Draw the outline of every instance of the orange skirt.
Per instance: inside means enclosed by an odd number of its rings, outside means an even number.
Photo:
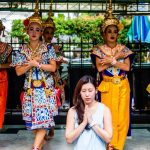
[[[6,70],[0,70],[0,130],[2,128],[4,120],[4,116],[6,107],[7,96],[8,86],[8,81],[7,74]]]

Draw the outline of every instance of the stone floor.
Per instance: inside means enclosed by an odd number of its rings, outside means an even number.
[[[24,126],[22,129],[20,126],[20,130],[15,130],[17,129],[13,125],[14,130],[10,130],[9,132],[5,132],[1,131],[0,136],[0,150],[31,150],[31,146],[33,142],[33,136],[31,132],[24,129]],[[150,125],[135,125],[137,126],[133,126],[131,132],[132,130],[132,136],[126,140],[125,150],[150,150]],[[64,136],[65,128],[66,127],[61,125],[60,127],[55,129],[55,134],[54,138],[47,142],[43,150],[73,150],[72,145],[68,145],[66,142]],[[10,128],[9,126],[8,130]]]

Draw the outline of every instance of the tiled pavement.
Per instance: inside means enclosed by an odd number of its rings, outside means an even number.
[[[20,130],[16,133],[11,132],[5,133],[7,132],[1,132],[0,135],[0,150],[31,150],[31,146],[33,141],[33,136],[31,132],[24,129],[23,129],[21,130]],[[125,150],[150,150],[150,125],[137,125],[139,126],[134,126],[132,130],[132,137],[126,141]],[[64,126],[59,126],[59,128],[56,128],[55,131],[55,135],[53,139],[46,143],[43,150],[72,150],[72,145],[67,145],[64,136],[64,130],[65,132]],[[15,131],[15,130],[16,129],[12,130]]]

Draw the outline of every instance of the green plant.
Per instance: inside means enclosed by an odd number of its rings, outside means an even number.
[[[58,17],[53,17],[54,21],[56,26],[55,37],[59,38],[59,35],[70,35],[68,36],[77,35],[72,37],[73,42],[79,42],[82,37],[82,41],[85,42],[91,41],[97,43],[102,43],[103,41],[102,37],[100,33],[100,26],[103,20],[103,16],[97,16],[85,14],[74,19],[66,19],[64,15],[63,14],[59,14]],[[28,41],[28,38],[25,32],[23,32],[24,27],[22,21],[23,20],[14,20],[12,24],[12,28],[11,35],[12,37],[16,37],[21,41]],[[131,19],[129,18],[123,18],[121,21],[124,26],[124,28],[121,32],[120,30],[120,36],[118,40],[119,43],[126,43],[127,41],[127,33],[131,23]],[[43,17],[44,19],[47,17]]]
[[[24,26],[21,19],[17,19],[19,20],[13,20],[12,24],[12,28],[10,34],[11,36],[16,38],[17,37],[18,38],[20,43],[26,41],[28,41],[28,37],[26,33],[24,31]]]

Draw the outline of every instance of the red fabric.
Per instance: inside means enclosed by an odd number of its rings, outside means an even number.
[[[60,107],[61,105],[60,97],[61,93],[61,92],[60,88],[55,88],[56,95],[56,99],[57,107]]]
[[[7,72],[5,71],[0,71],[0,129],[1,129],[3,125],[5,112],[6,106],[7,97],[8,87]]]
[[[20,95],[20,101],[22,105],[24,95],[24,91],[22,91]]]

